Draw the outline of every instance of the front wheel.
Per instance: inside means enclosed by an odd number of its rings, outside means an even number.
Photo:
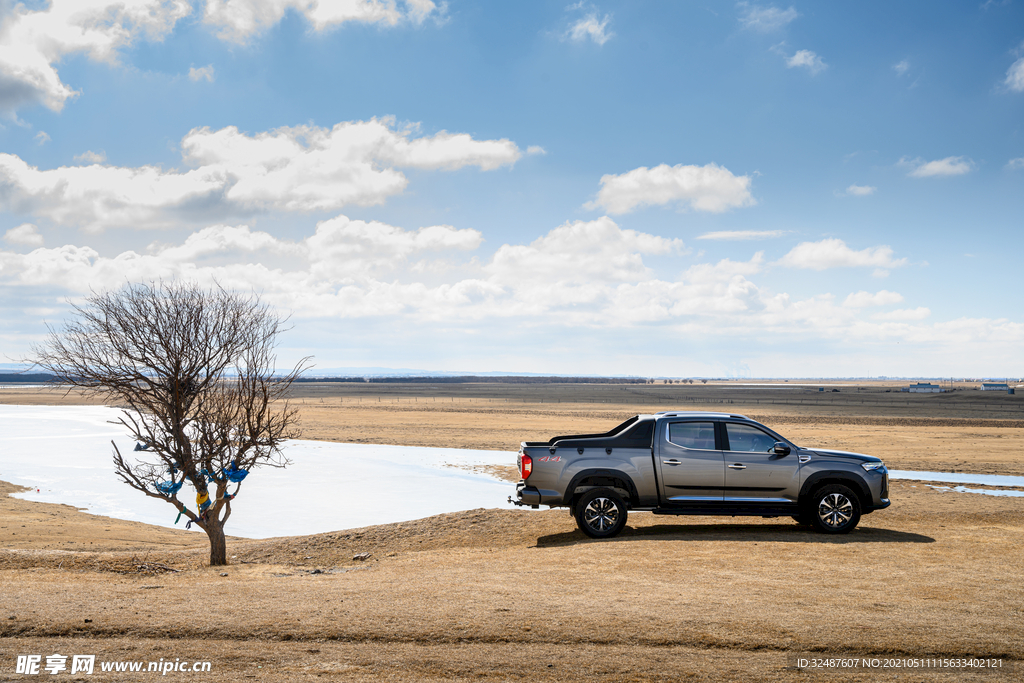
[[[578,501],[575,506],[575,517],[580,530],[585,534],[593,538],[608,538],[616,535],[624,528],[627,520],[627,510],[625,502],[614,492],[609,489],[594,489],[585,493]]]
[[[845,486],[836,484],[823,487],[814,494],[809,512],[812,518],[813,525],[817,531],[832,534],[845,534],[853,530],[859,522],[861,515],[859,498],[852,490]]]

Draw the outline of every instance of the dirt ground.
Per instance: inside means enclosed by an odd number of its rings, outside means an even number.
[[[584,537],[564,510],[474,510],[409,522],[295,538],[229,541],[230,567],[208,568],[203,534],[159,528],[90,515],[67,506],[32,503],[7,496],[17,487],[0,484],[0,680],[32,680],[14,673],[17,654],[94,654],[98,661],[210,661],[211,674],[168,673],[181,680],[685,680],[834,680],[837,674],[794,668],[797,655],[913,660],[970,656],[1003,660],[1000,671],[843,671],[847,680],[1024,680],[1024,499],[940,491],[920,482],[892,481],[892,507],[866,516],[852,535],[836,538],[818,535],[786,519],[670,517],[634,512],[623,535],[600,543]],[[852,397],[846,414],[834,406],[753,402],[772,399],[749,393],[733,404],[653,405],[611,401],[617,389],[601,387],[588,403],[574,386],[520,396],[520,387],[451,388],[428,397],[424,387],[393,388],[375,397],[318,385],[297,390],[307,439],[515,450],[519,441],[608,428],[633,413],[675,408],[725,410],[753,415],[798,442],[878,454],[893,468],[1024,474],[1024,422],[976,414],[976,402],[957,415],[944,403],[929,417],[917,403],[899,411],[876,402],[872,416]],[[0,390],[0,403],[80,402],[34,390]],[[150,675],[99,672],[80,680],[146,680]]]

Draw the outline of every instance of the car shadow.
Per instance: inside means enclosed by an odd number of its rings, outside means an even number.
[[[753,524],[732,523],[728,524],[661,524],[639,527],[628,526],[615,537],[608,539],[591,539],[578,530],[538,537],[536,547],[546,547],[570,545],[585,543],[608,543],[657,540],[662,541],[739,541],[846,544],[854,543],[934,543],[935,539],[926,535],[880,528],[858,527],[848,534],[834,535],[819,533],[808,527],[792,524]]]

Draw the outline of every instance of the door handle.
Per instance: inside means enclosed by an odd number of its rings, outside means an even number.
[[[666,459],[668,460],[663,460],[663,464],[676,465],[682,464],[682,461],[675,459]]]
[[[727,466],[732,469],[738,469],[736,470],[746,469],[746,466],[741,464],[731,464]]]

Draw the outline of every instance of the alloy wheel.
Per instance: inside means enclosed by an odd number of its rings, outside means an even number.
[[[849,523],[852,518],[854,510],[852,502],[844,495],[840,493],[833,492],[828,494],[821,499],[818,508],[818,514],[820,519],[823,524],[831,528],[839,528]]]
[[[608,498],[599,497],[593,500],[587,505],[584,511],[584,517],[586,524],[596,531],[603,532],[612,527],[616,524],[619,518],[619,512],[618,507],[614,501]]]

